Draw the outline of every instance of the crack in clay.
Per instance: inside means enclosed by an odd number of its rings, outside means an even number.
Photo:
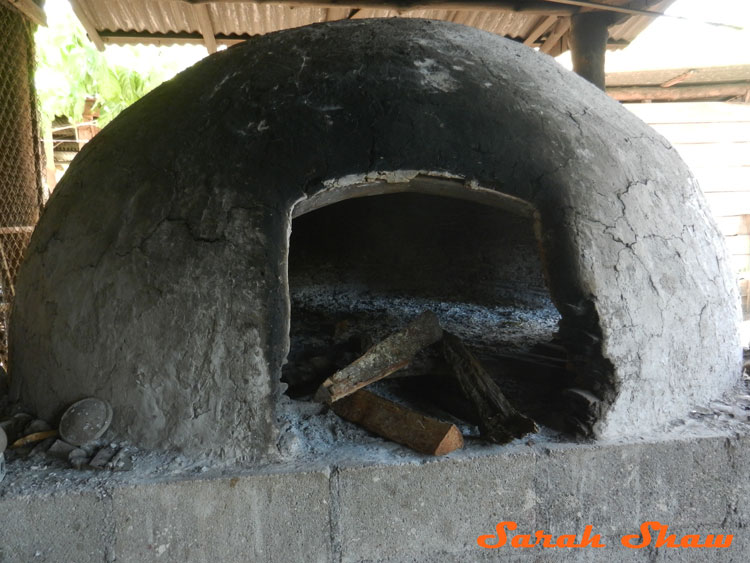
[[[583,117],[587,114],[587,110],[585,109],[579,114],[574,114],[571,110],[566,110],[565,113],[575,124],[579,132],[579,134],[581,137],[585,136],[581,125],[577,118],[578,117]]]

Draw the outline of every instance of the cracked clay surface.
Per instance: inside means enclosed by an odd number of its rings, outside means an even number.
[[[285,264],[293,205],[346,178],[424,169],[528,202],[537,211],[550,292],[570,334],[590,335],[597,342],[596,371],[587,372],[592,391],[610,406],[594,429],[597,436],[611,437],[658,429],[695,406],[720,397],[740,380],[737,300],[723,243],[692,174],[665,140],[603,93],[531,49],[475,29],[437,22],[395,19],[328,23],[266,35],[208,57],[134,104],[85,147],[54,194],[34,235],[19,279],[11,336],[14,393],[42,418],[54,419],[68,403],[88,394],[107,399],[115,409],[112,431],[140,446],[259,461],[277,455],[279,376],[288,348],[289,303]]]

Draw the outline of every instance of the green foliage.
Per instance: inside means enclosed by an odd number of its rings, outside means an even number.
[[[173,74],[204,55],[182,51],[179,57],[165,55],[165,50],[154,47],[140,46],[127,46],[107,47],[105,53],[99,52],[89,40],[67,3],[60,0],[47,0],[48,27],[40,27],[35,35],[37,58],[37,70],[35,80],[43,119],[48,124],[57,116],[66,116],[74,123],[81,122],[86,97],[96,97],[95,109],[99,111],[98,125],[102,127],[123,110]],[[126,64],[114,63],[114,58]]]

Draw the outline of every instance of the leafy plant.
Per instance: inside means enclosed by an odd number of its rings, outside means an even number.
[[[90,41],[67,3],[60,0],[47,0],[46,7],[48,18],[48,27],[40,27],[35,34],[37,57],[37,68],[35,80],[43,119],[48,127],[56,116],[67,116],[72,123],[81,122],[86,97],[93,97],[97,100],[93,108],[99,112],[98,125],[102,127],[128,106],[183,68],[205,55],[205,51],[199,51],[181,48],[162,48],[141,45],[108,47],[104,53],[98,51]],[[114,63],[111,59],[120,59],[127,64]]]

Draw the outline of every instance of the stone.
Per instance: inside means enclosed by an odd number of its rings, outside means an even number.
[[[133,467],[133,460],[127,448],[123,447],[106,463],[106,468],[113,471],[130,471]]]
[[[84,465],[88,464],[91,457],[86,451],[80,448],[75,448],[69,452],[68,456],[68,460],[72,467],[76,469],[81,469]]]
[[[47,451],[48,454],[52,456],[67,460],[71,451],[77,448],[63,440],[59,439],[53,443]]]
[[[62,416],[59,429],[61,438],[72,445],[79,446],[92,442],[102,436],[109,427],[113,414],[112,408],[108,402],[95,398],[87,398],[79,401],[68,408]]]
[[[29,453],[29,457],[32,458],[41,457],[47,454],[49,449],[55,442],[57,438],[50,437],[36,443]]]
[[[89,463],[90,466],[97,469],[104,469],[117,452],[117,449],[113,448],[109,446],[106,446],[99,449]]]
[[[0,426],[5,432],[8,438],[8,442],[12,443],[22,435],[24,428],[34,419],[30,415],[23,413],[19,413],[0,422]]]
[[[27,424],[23,431],[24,436],[48,431],[52,429],[50,425],[46,421],[39,419],[34,419]]]
[[[4,452],[7,447],[8,442],[8,438],[7,435],[2,427],[0,427],[0,455]]]

